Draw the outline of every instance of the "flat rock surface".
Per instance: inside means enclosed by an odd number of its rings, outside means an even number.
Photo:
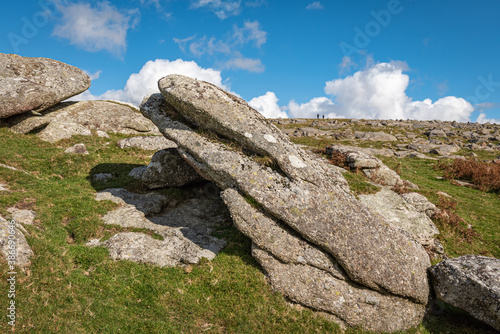
[[[20,223],[24,224],[31,225],[33,224],[36,217],[36,213],[32,210],[18,209],[14,207],[12,207],[7,209],[7,212],[9,212],[11,216],[16,222],[16,223]]]
[[[0,53],[0,102],[0,118],[3,118],[23,113],[32,110],[38,112],[46,109],[68,98],[78,94],[86,90],[90,87],[90,79],[83,71],[73,66],[54,60],[46,58],[32,58],[24,57],[12,54],[6,54]]]
[[[416,210],[420,212],[424,212],[428,217],[432,217],[437,211],[437,207],[424,196],[418,193],[414,192],[409,192],[411,193],[404,193],[400,195],[404,200],[413,206]]]
[[[488,257],[471,255],[467,255],[444,261],[430,268],[432,281],[437,297],[446,303],[465,311],[477,319],[482,321],[490,325],[500,331],[500,260]]]

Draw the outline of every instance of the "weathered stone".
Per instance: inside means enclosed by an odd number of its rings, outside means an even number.
[[[441,129],[433,129],[428,133],[429,137],[447,137],[446,132]]]
[[[430,151],[430,153],[441,155],[450,155],[459,151],[460,151],[460,147],[458,145],[452,144],[454,145],[442,145],[435,148]]]
[[[169,148],[156,152],[152,158],[150,163],[141,175],[141,180],[149,189],[153,189],[165,187],[179,187],[191,183],[200,181],[204,179],[179,155],[176,148]]]
[[[396,151],[395,154],[396,157],[401,158],[416,158],[423,159],[438,160],[435,158],[433,158],[426,155],[422,153],[413,151]]]
[[[183,237],[182,233],[174,229],[170,229],[167,233],[162,234],[163,240],[155,239],[142,233],[132,232],[119,233],[102,242],[96,241],[91,241],[90,246],[102,246],[108,248],[110,256],[113,260],[128,260],[141,263],[151,263],[160,266],[165,266],[172,267],[181,264],[194,264],[199,262],[203,258],[211,260],[215,257],[215,254],[209,250],[201,248]]]
[[[113,174],[109,173],[100,173],[93,175],[92,178],[95,181],[102,182],[106,182],[112,178],[113,178]]]
[[[336,259],[351,279],[373,289],[387,291],[425,304],[428,296],[428,287],[426,269],[429,265],[429,259],[422,246],[412,240],[363,206],[351,195],[329,182],[324,169],[319,166],[315,169],[309,162],[305,154],[286,139],[286,144],[293,147],[287,152],[284,143],[278,146],[282,148],[277,154],[282,161],[283,171],[288,170],[292,178],[280,174],[251,160],[240,153],[226,149],[224,145],[208,141],[180,122],[171,120],[167,115],[175,115],[174,109],[161,109],[161,105],[168,106],[155,94],[144,100],[140,110],[156,124],[165,136],[178,144],[181,155],[205,178],[214,182],[223,189],[236,188],[246,195],[250,196],[275,218],[284,222],[298,232],[307,240],[321,247]],[[274,131],[274,127],[268,129],[257,117],[251,116],[252,129],[261,128],[261,134]],[[246,137],[242,134],[233,134],[227,132],[228,137]],[[275,139],[279,136],[281,141],[285,141],[278,132]],[[249,113],[256,112],[249,109],[244,109]],[[182,97],[178,101],[183,101],[188,97]],[[266,141],[263,146],[272,144]],[[266,151],[273,151],[272,147]],[[219,90],[214,87],[210,90]]]
[[[332,155],[335,151],[345,156],[345,162],[353,169],[359,169],[370,179],[374,182],[381,185],[394,187],[395,186],[407,187],[413,189],[419,188],[417,186],[406,180],[402,180],[398,174],[386,166],[381,160],[370,154],[364,149],[356,147],[343,145],[330,145],[326,147],[325,152],[328,155]]]
[[[54,143],[60,140],[70,138],[75,135],[79,135],[88,136],[92,135],[91,131],[83,125],[77,123],[71,122],[61,122],[55,121],[48,124],[48,125],[44,130],[36,135],[42,140]]]
[[[31,225],[33,224],[36,217],[36,213],[32,210],[18,209],[14,207],[12,207],[7,209],[7,210],[11,215],[12,219],[13,219],[17,222],[15,223],[20,223],[24,224]]]
[[[106,132],[99,130],[96,131],[98,137],[105,138],[109,138],[109,136]]]
[[[418,193],[414,192],[409,192],[411,193],[405,193],[400,195],[403,199],[412,205],[417,211],[425,213],[429,218],[433,216],[437,211],[438,210],[436,206],[432,203],[424,196]]]
[[[403,198],[391,190],[384,188],[374,194],[358,195],[359,200],[365,205],[385,219],[385,221],[389,222],[398,227],[408,232],[424,246],[428,246],[433,244],[433,239],[440,232],[437,228],[425,213],[418,210],[410,204]]]
[[[416,151],[423,153],[428,153],[435,148],[439,146],[440,145],[431,144],[413,143],[409,145],[408,144],[408,149]]]
[[[134,168],[129,172],[128,176],[129,176],[135,179],[140,180],[141,180],[142,175],[146,169],[148,167],[146,166],[142,166]]]
[[[8,119],[8,123],[12,131],[25,134],[33,131],[42,129],[38,135],[41,139],[53,142],[76,135],[91,135],[91,130],[104,132],[128,134],[149,134],[159,135],[158,129],[149,120],[145,118],[135,109],[129,106],[114,102],[106,101],[83,101],[79,102],[63,102],[49,109],[42,112],[43,116],[39,116],[24,114]]]
[[[255,208],[244,199],[236,190],[229,188],[222,192],[221,196],[225,203],[228,207],[235,224],[241,232],[247,236],[260,248],[270,253],[282,262],[294,264],[306,264],[327,271],[338,279],[346,279],[347,277],[336,261],[330,256],[317,247],[304,240],[299,234],[260,211]]]
[[[498,259],[481,256],[471,255],[467,255],[444,261],[430,268],[431,277],[436,294],[439,299],[453,306],[461,309],[467,312],[477,319],[490,325],[500,331],[500,260]]]
[[[86,147],[83,143],[78,143],[80,144],[75,144],[75,145],[65,150],[64,153],[73,154],[77,154],[88,155],[89,153]]]
[[[397,141],[397,138],[394,136],[393,135],[382,132],[366,132],[361,139],[362,140],[375,141]]]
[[[86,90],[90,87],[90,79],[84,72],[77,68],[58,61],[46,58],[34,58],[22,57],[17,55],[0,53],[0,118],[4,118],[10,116],[20,114],[32,110],[39,112],[48,108],[70,97],[78,94]]]
[[[201,81],[180,75],[169,75],[159,80],[158,85],[168,104],[172,105],[177,110],[182,110],[182,116],[192,123],[204,129],[209,130],[228,138],[247,149],[260,155],[272,157],[283,171],[292,178],[300,178],[312,182],[320,182],[321,168],[316,162],[312,162],[305,152],[292,144],[286,135],[243,100],[209,83]]]
[[[14,265],[22,268],[26,268],[30,263],[30,259],[33,255],[33,252],[30,247],[24,235],[20,229],[18,223],[12,220],[8,221],[0,215],[0,250],[5,259],[9,261],[13,261],[8,257],[13,255],[12,252],[13,250],[15,254],[15,259],[13,262]],[[9,243],[9,235],[15,235],[15,250],[11,243]],[[12,221],[15,224],[11,224]]]
[[[342,322],[350,326],[361,326],[365,329],[380,332],[391,332],[409,328],[417,325],[422,321],[426,306],[413,303],[407,299],[392,296],[374,291],[345,280],[338,279],[327,272],[308,265],[298,264],[287,264],[277,260],[267,252],[253,246],[252,254],[261,265],[269,277],[272,287],[293,301],[314,309],[332,313]]]
[[[145,150],[154,150],[156,151],[169,148],[174,148],[178,146],[171,141],[162,136],[139,136],[137,137],[126,138],[118,141],[117,144],[118,147],[123,149],[128,148],[137,148]]]
[[[153,192],[142,194],[134,193],[122,188],[110,188],[97,193],[96,192],[95,199],[99,201],[105,200],[109,200],[118,204],[128,204],[134,206],[138,210],[144,213],[146,216],[154,214],[160,213],[167,204],[167,198],[161,194]]]
[[[351,146],[341,145],[330,145],[325,148],[325,152],[327,155],[331,155],[335,152],[345,155],[345,162],[349,164],[349,167],[354,169],[357,168],[365,169],[366,168],[377,168],[382,166],[383,164],[379,159],[370,154],[366,153],[363,149]]]
[[[298,128],[294,130],[293,135],[297,137],[313,137],[327,134],[323,131],[319,130],[315,128],[309,127],[305,127],[303,128]]]
[[[141,201],[147,198],[146,193],[140,202],[142,206],[137,203],[135,205],[127,204],[106,214],[102,219],[107,224],[111,224],[129,228],[141,228],[151,230],[162,236],[164,240],[157,240],[140,233],[120,233],[105,241],[91,240],[88,246],[96,246],[100,245],[109,248],[111,257],[116,260],[128,259],[132,261],[152,263],[163,266],[173,266],[185,263],[198,263],[202,257],[212,260],[225,245],[226,241],[210,236],[214,228],[226,222],[228,218],[227,210],[219,198],[194,198],[176,207],[158,215],[146,218],[145,213],[157,212],[156,204],[162,204],[160,197],[156,203],[154,199],[149,204]],[[113,200],[123,204],[122,199],[105,193],[97,193],[96,198]],[[137,199],[138,194],[129,193],[120,189],[113,189],[114,193],[118,192],[126,198]]]

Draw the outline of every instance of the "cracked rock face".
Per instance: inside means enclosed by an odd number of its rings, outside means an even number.
[[[77,68],[67,64],[54,60],[46,58],[33,58],[23,57],[12,54],[4,54],[0,53],[0,99],[2,102],[0,105],[0,119],[11,116],[24,113],[31,110],[38,112],[46,109],[64,100],[80,93],[86,90],[90,87],[90,79],[84,72]]]
[[[467,312],[475,318],[488,324],[500,331],[500,260],[498,259],[481,256],[471,255],[467,255],[444,261],[430,268],[433,285],[438,298],[451,305]]]
[[[223,190],[222,195],[231,212],[236,225],[265,253],[254,251],[254,255],[269,276],[273,286],[291,299],[315,309],[331,313],[351,325],[359,324],[377,330],[401,330],[417,324],[421,321],[429,293],[426,270],[430,265],[429,259],[422,246],[411,237],[368,209],[341,186],[343,177],[337,170],[329,168],[289,141],[287,137],[243,101],[210,84],[173,74],[160,80],[159,86],[165,98],[157,93],[145,98],[141,106],[141,113],[155,123],[164,136],[176,143],[180,154],[202,177],[215,183]],[[333,293],[352,303],[337,303],[338,307],[325,307],[310,301],[324,299],[324,304],[335,300],[333,295],[323,296],[313,280],[323,274],[343,282],[347,287]],[[349,318],[348,311],[355,302],[350,295],[356,286],[366,290],[367,308],[358,308],[359,318]],[[262,156],[273,162],[273,169],[255,161],[255,156]],[[387,322],[377,325],[377,317],[394,318],[391,325]],[[385,306],[375,309],[373,304],[388,305],[384,298],[392,301],[397,308]],[[307,267],[298,280],[295,268]],[[256,207],[245,206],[244,201],[253,202]],[[208,132],[216,133],[209,139],[203,136]],[[285,246],[288,242],[290,252]],[[305,293],[308,288],[313,292]]]

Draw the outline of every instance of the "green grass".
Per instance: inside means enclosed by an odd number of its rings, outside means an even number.
[[[364,194],[374,194],[378,192],[380,188],[368,182],[367,178],[357,173],[351,172],[347,172],[343,174],[343,175],[347,181],[351,190],[355,195]]]
[[[400,164],[401,177],[418,185],[422,194],[435,204],[439,202],[438,192],[443,192],[451,196],[453,200],[457,202],[456,213],[480,235],[470,243],[466,242],[461,236],[448,226],[438,226],[441,232],[439,239],[443,244],[448,255],[454,257],[467,254],[475,254],[500,258],[500,198],[498,194],[482,192],[474,189],[454,185],[449,181],[435,178],[443,175],[441,170],[433,167],[438,163],[430,160],[413,158],[401,159],[380,157],[389,167],[395,169]]]
[[[313,333],[341,333],[339,327],[306,309],[290,306],[280,294],[272,291],[261,270],[251,255],[251,242],[233,226],[227,226],[215,235],[227,238],[228,244],[214,260],[183,268],[164,268],[125,261],[110,261],[107,250],[101,247],[89,248],[84,245],[89,238],[108,237],[124,229],[116,226],[104,225],[100,219],[106,212],[116,207],[115,203],[94,201],[94,192],[110,187],[123,187],[135,191],[146,191],[127,175],[132,168],[149,163],[152,152],[130,149],[123,150],[116,147],[116,141],[125,136],[113,135],[108,139],[95,137],[78,137],[52,144],[40,141],[35,135],[15,135],[5,128],[0,128],[1,163],[28,171],[29,175],[0,167],[0,182],[7,184],[11,192],[0,192],[0,214],[8,216],[5,209],[11,206],[34,209],[37,213],[37,220],[34,226],[25,226],[29,233],[27,239],[35,254],[28,272],[17,274],[17,313],[16,332],[21,333]],[[474,224],[481,233],[483,243],[466,248],[445,242],[446,251],[450,254],[486,252],[499,257],[494,241],[499,239],[495,211],[498,206],[498,198],[466,188],[457,188],[446,181],[433,180],[435,171],[421,160],[404,160],[403,177],[420,185],[424,194],[435,200],[435,191],[439,189],[457,197],[463,207],[459,213]],[[493,333],[484,326],[453,310],[448,310],[442,316],[432,317],[416,328],[405,332],[418,334],[441,333]],[[85,143],[91,155],[81,156],[63,154],[63,149],[81,142]],[[0,265],[0,291],[7,291],[7,267],[4,260]],[[102,172],[112,173],[114,178],[106,183],[92,181],[91,175]],[[188,190],[164,189],[163,193],[172,198],[182,200]],[[11,329],[4,318],[0,323],[0,332],[8,333]],[[6,293],[0,293],[0,304],[4,310],[8,301]],[[347,333],[368,333],[359,329],[349,329]],[[356,175],[348,182],[365,182]],[[475,204],[466,204],[468,198],[474,198]]]

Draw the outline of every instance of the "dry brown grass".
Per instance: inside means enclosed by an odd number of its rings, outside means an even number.
[[[469,243],[471,243],[475,237],[479,237],[479,235],[472,227],[467,225],[465,221],[459,216],[455,213],[457,202],[444,196],[440,195],[437,205],[439,209],[433,216],[433,218],[442,225],[448,226],[452,229],[466,241]]]
[[[451,164],[441,163],[437,166],[444,170],[444,177],[448,179],[454,179],[468,181],[477,186],[478,189],[485,192],[500,192],[500,164],[477,161],[473,159],[467,160],[454,160]]]

